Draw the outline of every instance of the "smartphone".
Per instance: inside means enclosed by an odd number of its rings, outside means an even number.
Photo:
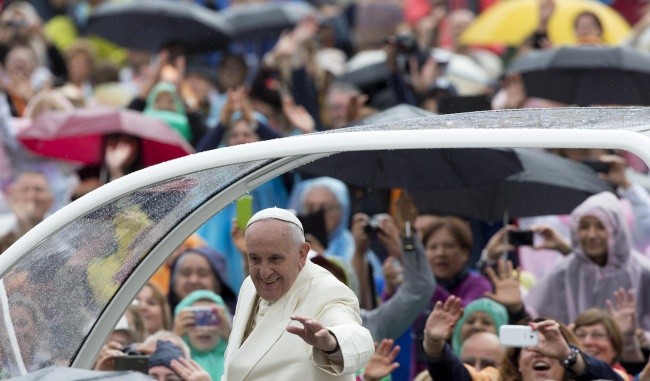
[[[518,325],[502,325],[499,329],[499,338],[501,346],[510,347],[527,347],[536,346],[539,340],[537,331],[533,331],[530,326]]]
[[[148,375],[149,361],[149,356],[145,355],[129,355],[127,356],[123,356],[115,357],[115,371],[137,371]]]
[[[328,235],[325,226],[325,218],[323,209],[309,214],[297,216],[301,223],[302,223],[305,234],[309,234],[313,236],[320,242],[322,246],[326,249],[328,244]]]
[[[516,246],[532,246],[533,244],[534,235],[533,231],[529,230],[516,230],[512,231],[508,231],[508,241],[511,245]]]
[[[219,326],[220,321],[216,306],[194,306],[196,307],[191,307],[191,309],[195,319],[195,328],[200,329],[213,328]]]
[[[588,166],[598,173],[608,173],[610,168],[610,164],[608,163],[603,162],[597,159],[592,159],[589,158],[581,160],[582,163]]]
[[[248,222],[253,214],[253,195],[244,195],[237,199],[236,204],[236,218],[237,224],[240,229],[245,229]]]

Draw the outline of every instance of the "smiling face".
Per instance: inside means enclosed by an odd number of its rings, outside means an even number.
[[[173,291],[179,300],[185,297],[195,290],[211,290],[218,294],[221,292],[221,286],[210,265],[207,259],[199,254],[190,252],[185,254],[179,259],[179,263],[173,286]]]
[[[246,243],[249,259],[249,272],[258,294],[266,301],[273,302],[285,295],[294,283],[306,261],[310,245],[299,240],[300,235],[294,230],[294,226],[287,222],[274,219],[267,219],[252,223],[245,232]],[[295,226],[299,233],[299,227]]]
[[[574,330],[575,334],[583,346],[586,353],[595,357],[609,364],[614,364],[616,356],[616,351],[609,334],[603,324],[598,323],[592,325],[579,327]]]
[[[586,215],[580,219],[577,231],[578,239],[584,253],[596,263],[602,265],[606,264],[608,251],[608,233],[605,227],[599,219],[593,216]]]
[[[150,285],[145,285],[136,298],[138,302],[139,311],[142,318],[145,330],[148,335],[152,334],[163,328],[163,308],[158,302]]]
[[[442,227],[432,234],[425,244],[426,254],[432,270],[436,278],[444,280],[449,280],[458,274],[464,267],[469,257],[469,252],[464,250],[448,228]]]
[[[564,369],[558,360],[545,356],[543,356],[527,349],[523,348],[520,353],[518,364],[518,369],[522,377],[522,381],[535,381],[558,380],[562,380],[564,375]],[[540,344],[541,346],[544,339],[540,334]]]

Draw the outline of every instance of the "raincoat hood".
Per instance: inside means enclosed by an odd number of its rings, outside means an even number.
[[[608,238],[607,247],[608,245],[607,264],[602,270],[606,272],[621,268],[624,264],[628,262],[632,248],[631,235],[627,225],[621,205],[617,197],[613,194],[609,192],[602,192],[587,199],[572,212],[570,218],[570,230],[572,247],[575,255],[583,260],[592,262],[591,260],[584,252],[578,237],[578,230],[581,219],[588,215],[597,218],[603,225],[607,232]]]
[[[486,298],[480,298],[473,301],[464,308],[464,312],[462,318],[456,323],[452,337],[452,347],[455,354],[459,356],[462,345],[461,338],[461,333],[462,327],[469,316],[476,312],[483,312],[490,316],[490,317],[494,323],[496,332],[499,333],[499,328],[503,325],[508,324],[508,312],[504,306],[496,302]]]
[[[146,105],[143,114],[163,121],[175,130],[189,142],[192,138],[192,134],[191,129],[184,105],[182,100],[178,93],[175,85],[168,82],[160,82],[152,88],[147,98]],[[154,109],[155,99],[162,93],[169,93],[174,101],[175,111]]]
[[[324,187],[331,191],[334,195],[341,207],[341,217],[339,222],[332,232],[329,233],[329,239],[326,251],[326,255],[339,257],[350,261],[353,251],[354,240],[348,228],[348,222],[350,218],[350,211],[351,205],[349,193],[347,186],[340,180],[329,177],[317,177],[317,178],[306,180],[297,184],[289,200],[289,208],[297,211],[299,215],[305,214],[304,205],[306,197],[310,190],[316,187]]]

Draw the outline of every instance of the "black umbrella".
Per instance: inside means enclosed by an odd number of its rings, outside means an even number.
[[[393,188],[424,189],[454,188],[476,186],[502,179],[523,169],[514,152],[509,150],[481,149],[459,149],[418,149],[358,151],[335,154],[300,167],[299,171],[310,175],[335,177],[349,184],[370,188],[379,188],[386,189]]]
[[[230,7],[220,12],[224,18],[233,28],[233,39],[238,40],[271,39],[278,38],[283,30],[293,28],[296,24],[309,15],[317,15],[318,11],[312,5],[302,2],[283,1],[283,2],[254,3],[248,4],[238,4]]]
[[[124,47],[140,50],[156,51],[168,44],[175,43],[183,45],[188,53],[200,53],[221,50],[227,48],[232,34],[232,29],[230,25],[219,13],[191,2],[186,2],[151,0],[132,0],[123,2],[108,2],[101,5],[93,11],[84,30],[86,34],[97,35]]]
[[[339,81],[353,84],[364,90],[385,86],[387,80],[390,76],[390,71],[385,54],[382,50],[376,50],[374,51],[365,51],[357,53],[348,63],[346,70],[338,79]]]
[[[598,105],[650,105],[650,54],[639,52],[627,47],[583,46],[572,46],[532,52],[514,61],[507,70],[508,73],[522,73],[524,84],[528,95],[581,106]]]
[[[503,179],[524,169],[512,150],[476,149],[409,149],[407,150],[382,150],[346,152],[332,155],[300,167],[299,171],[312,176],[330,176],[341,180],[349,184],[371,189],[376,188],[385,189],[396,188],[419,189],[433,189],[477,185]],[[390,108],[371,116],[351,123],[350,126],[357,126],[393,122],[436,115],[426,110],[406,104],[402,104]],[[475,171],[476,166],[486,163],[484,171]]]
[[[411,193],[420,212],[427,213],[455,215],[478,220],[495,221],[511,218],[542,215],[567,214],[589,196],[604,191],[612,191],[611,185],[600,179],[595,171],[583,164],[542,151],[531,149],[513,149],[524,167],[522,172],[512,175],[501,181],[476,187],[422,191],[413,190]],[[484,165],[475,167],[475,171],[483,171]]]

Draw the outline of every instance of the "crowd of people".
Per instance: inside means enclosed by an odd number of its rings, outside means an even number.
[[[259,379],[265,377],[328,379],[351,374],[362,380],[590,380],[650,380],[650,300],[642,291],[650,285],[650,178],[647,164],[629,152],[598,149],[564,149],[551,152],[575,161],[595,161],[605,167],[599,175],[613,190],[591,196],[568,215],[520,218],[483,236],[461,217],[419,214],[409,196],[369,199],[375,196],[332,177],[310,177],[297,172],[277,177],[251,191],[253,213],[276,206],[296,211],[298,221],[277,210],[240,226],[235,202],[215,214],[174,252],[138,294],[95,361],[95,370],[116,370],[122,357],[148,355],[148,373],[161,380]],[[102,185],[161,161],[144,151],[147,137],[117,129],[102,136],[95,162],[81,164],[43,155],[20,138],[40,120],[50,115],[96,109],[130,110],[161,123],[178,139],[179,155],[344,127],[395,105],[408,104],[436,113],[447,112],[448,101],[480,97],[493,109],[566,106],[558,101],[528,97],[521,74],[503,71],[512,58],[556,46],[548,29],[559,0],[541,0],[537,28],[518,46],[467,46],[460,37],[477,15],[494,5],[490,2],[391,0],[325,1],[314,4],[317,11],[278,36],[254,41],[234,41],[228,51],[188,54],[176,40],[152,52],[125,49],[82,32],[89,16],[103,1],[4,1],[0,21],[1,96],[0,106],[0,254],[50,214]],[[644,51],[650,17],[629,0],[609,4],[634,26],[624,45]],[[574,19],[575,44],[603,46],[605,25],[595,13],[583,12]],[[11,316],[22,343],[29,342],[41,317],[31,300],[12,301]],[[526,324],[540,334],[538,346],[506,349],[498,340],[501,325]],[[52,364],[54,356],[35,345],[20,347],[28,371]],[[513,246],[506,238],[510,231],[529,228],[536,237],[533,245]],[[88,281],[99,296],[104,285],[101,262],[95,266]],[[237,6],[236,2],[196,1],[199,5],[217,10]],[[265,244],[285,236],[278,253],[268,253]],[[211,311],[214,324],[204,325],[199,311]],[[260,225],[280,232],[271,238],[260,231]],[[151,220],[136,216],[141,229],[150,228]],[[387,63],[381,71],[369,73],[377,62]],[[300,366],[278,370],[284,362]],[[287,299],[294,305],[281,311]],[[502,259],[505,251],[515,263]]]

